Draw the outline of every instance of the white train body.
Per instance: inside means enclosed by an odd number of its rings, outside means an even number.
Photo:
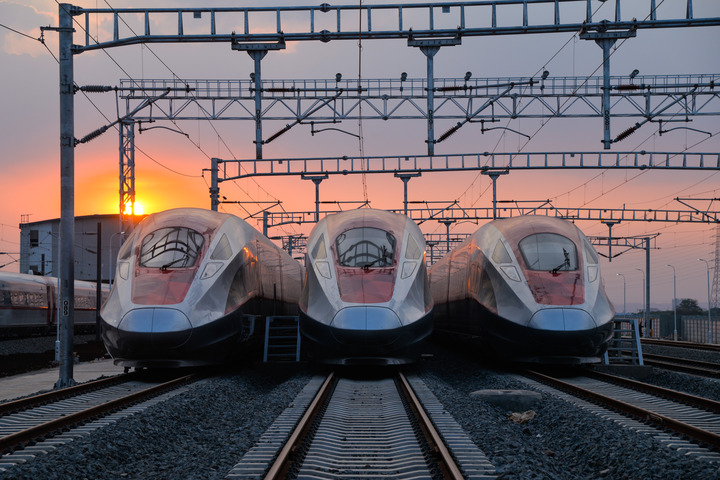
[[[300,302],[300,326],[304,346],[311,356],[332,363],[403,363],[412,361],[415,347],[430,334],[432,327],[432,300],[429,290],[425,260],[425,243],[423,235],[415,223],[406,216],[374,209],[359,209],[329,216],[318,222],[309,237],[306,259],[306,276]]]

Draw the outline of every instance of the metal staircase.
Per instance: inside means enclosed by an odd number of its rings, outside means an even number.
[[[264,348],[263,359],[264,362],[298,362],[300,359],[300,348],[301,344],[299,328],[299,317],[288,315],[276,315],[266,317]]]
[[[627,317],[617,317],[614,319],[613,340],[608,350],[604,355],[604,364],[608,365],[615,364],[628,364],[644,366],[640,336],[638,319]]]

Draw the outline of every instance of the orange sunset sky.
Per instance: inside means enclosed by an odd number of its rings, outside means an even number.
[[[47,0],[0,0],[0,23],[33,38],[0,27],[0,112],[0,253],[2,270],[17,271],[20,217],[28,214],[31,222],[60,217],[58,74],[56,32],[46,32],[46,48],[34,39],[40,36],[39,25],[57,25],[57,2]],[[136,193],[145,213],[185,206],[209,208],[209,158],[255,158],[253,122],[188,121],[177,124],[190,138],[162,129],[136,134]],[[559,171],[512,172],[498,180],[498,200],[550,200],[557,207],[687,209],[673,198],[720,198],[720,171]],[[436,78],[462,77],[469,70],[475,77],[536,76],[546,68],[552,76],[600,76],[601,48],[572,34],[464,38],[461,46],[441,49],[435,57]],[[79,85],[117,85],[126,78],[247,79],[253,67],[250,57],[223,44],[172,45],[154,44],[83,53],[75,56],[75,82]],[[613,229],[613,235],[625,236],[661,233],[651,257],[652,307],[671,308],[673,279],[669,263],[677,268],[678,298],[696,298],[704,309],[707,304],[706,266],[698,258],[714,260],[716,227],[708,224],[652,224],[624,222]],[[720,79],[720,27],[639,31],[637,37],[618,45],[611,59],[611,75],[626,75],[637,68],[641,75],[713,74]],[[534,135],[531,141],[510,132],[494,131],[481,135],[477,125],[469,125],[435,148],[438,154],[484,152],[601,151],[601,119],[515,119],[509,125],[512,129]],[[118,134],[113,128],[99,138],[75,148],[76,215],[88,215],[118,212]],[[334,78],[338,71],[346,78],[358,78],[359,52],[357,41],[291,44],[284,51],[268,53],[262,63],[264,79]],[[689,125],[712,135],[682,129],[660,136],[656,124],[645,125],[633,135],[613,147],[613,151],[720,152],[720,118],[698,117]],[[491,179],[476,172],[424,175],[409,182],[409,200],[458,201],[467,208],[492,206]],[[314,211],[314,185],[295,176],[243,180],[221,184],[221,194],[234,201],[281,201],[286,211]],[[265,158],[359,156],[358,140],[333,131],[311,136],[309,126],[297,126],[264,148]],[[362,78],[425,77],[425,56],[402,41],[367,41],[362,43]],[[425,154],[425,121],[363,121],[364,151],[367,156]],[[628,311],[640,307],[642,274],[635,269],[645,269],[645,257],[642,251],[632,251],[602,265],[606,288],[618,311],[623,309],[623,281],[617,274],[625,274]],[[90,95],[75,95],[77,138],[118,118],[114,93]],[[403,195],[402,182],[391,175],[367,175],[368,196],[374,208],[401,208]],[[321,200],[359,201],[364,199],[360,176],[331,177],[321,184]],[[693,1],[696,17],[720,17],[720,3],[713,0]],[[607,227],[597,222],[577,222],[587,235],[607,235]],[[613,18],[615,2],[597,2],[598,17]],[[311,225],[275,228],[270,234],[309,233]],[[640,119],[613,119],[613,137]],[[434,221],[421,225],[424,233],[444,233],[445,227]],[[198,6],[196,1],[159,1],[151,6]],[[109,1],[113,7],[148,6],[148,1]],[[454,225],[452,233],[471,232],[479,226],[471,222]],[[93,34],[108,34],[110,18],[91,27]],[[279,0],[274,2],[240,2],[244,5],[291,5],[299,3]],[[265,138],[285,124],[266,122]],[[436,125],[436,137],[455,123],[446,120]],[[229,204],[224,210],[246,218],[248,212]],[[358,122],[346,122],[338,127],[357,134]],[[663,8],[683,10],[685,2],[669,1]],[[252,214],[267,205],[249,204],[244,207]],[[96,1],[76,1],[77,5],[96,8]],[[212,2],[213,6],[238,6],[238,2]],[[623,11],[623,17],[641,16],[632,11]],[[85,36],[78,31],[74,43],[81,43]],[[720,211],[720,202],[715,201],[710,210]],[[706,209],[709,203],[697,201],[698,208]],[[354,0],[332,4],[358,4]]]

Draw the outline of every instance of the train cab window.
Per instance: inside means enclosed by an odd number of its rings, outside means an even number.
[[[393,265],[396,241],[395,237],[390,233],[380,229],[368,227],[362,227],[349,230],[337,236],[336,243],[338,262],[340,266],[349,267],[358,267],[366,269],[373,267],[387,267]]]
[[[171,267],[178,268],[192,267],[199,256],[205,238],[197,231],[184,227],[165,227],[157,230],[147,235],[143,240],[140,251],[139,263],[141,267],[166,269]]]
[[[223,234],[218,242],[218,243],[210,257],[213,260],[226,260],[230,258],[232,254],[232,249],[228,240],[225,234]]]
[[[549,271],[555,273],[559,271],[570,271],[578,269],[578,263],[577,250],[575,244],[569,239],[561,235],[549,233],[540,233],[527,236],[519,242],[519,248],[526,265],[529,270],[543,271]]]
[[[320,239],[316,243],[312,250],[312,258],[317,260],[320,259],[327,259],[327,251],[325,243],[325,236],[321,235]]]

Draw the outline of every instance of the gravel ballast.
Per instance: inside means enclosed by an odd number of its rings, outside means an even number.
[[[294,367],[257,365],[232,374],[222,375],[194,385],[190,390],[149,408],[143,412],[126,418],[96,432],[69,443],[46,455],[41,455],[30,462],[16,466],[4,473],[0,473],[0,478],[29,480],[44,479],[222,479],[294,398],[311,377]]]
[[[417,372],[448,410],[495,466],[502,479],[625,479],[720,479],[720,465],[692,458],[662,445],[650,435],[637,433],[566,402],[546,393],[542,393],[542,400],[534,409],[537,416],[526,424],[516,424],[508,419],[510,412],[470,396],[471,392],[481,389],[528,389],[528,385],[487,369],[479,362],[467,358],[461,359],[438,348],[433,359],[418,366]],[[698,381],[697,390],[703,390],[702,385],[717,386],[716,382],[693,377],[687,382]],[[657,378],[664,377],[663,373],[656,373]]]
[[[170,479],[222,479],[303,388],[316,369],[306,366],[272,366],[256,364],[242,367],[235,372],[213,377],[166,401],[87,436],[60,447],[54,452],[0,474],[0,478],[17,479]],[[684,455],[661,444],[650,435],[637,433],[546,393],[534,407],[535,417],[527,423],[517,424],[508,419],[512,412],[469,395],[474,391],[486,389],[532,389],[528,385],[490,368],[472,356],[459,356],[442,346],[430,345],[426,350],[434,354],[409,370],[419,376],[493,464],[502,479],[660,479],[720,479],[720,466]],[[720,383],[714,380],[658,370],[645,381],[713,398]]]

